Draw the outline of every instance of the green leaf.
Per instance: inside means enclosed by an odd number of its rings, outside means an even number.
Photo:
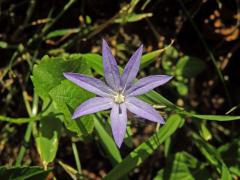
[[[194,157],[188,153],[186,152],[178,152],[169,158],[167,163],[166,168],[160,170],[154,180],[161,180],[166,179],[171,180],[180,179],[195,180],[193,179],[200,180],[204,177],[204,179],[211,179],[210,175],[205,167],[205,165],[200,162]]]
[[[51,32],[46,35],[45,39],[50,39],[56,37],[68,35],[75,33],[78,33],[79,32],[79,28],[73,28],[71,29],[61,29],[55,30]]]
[[[47,167],[47,164],[53,161],[55,158],[58,148],[58,143],[60,135],[61,127],[61,121],[53,115],[49,115],[49,116],[42,119],[41,118],[40,124],[39,135],[35,138],[37,149],[43,163],[44,167]]]
[[[88,54],[82,54],[82,55],[84,59],[91,67],[91,68],[95,70],[98,74],[103,76],[104,75],[103,71],[102,56],[101,56],[97,54],[90,53]]]
[[[181,76],[188,78],[190,78],[196,76],[203,71],[206,67],[205,63],[201,60],[197,58],[188,56],[182,56],[177,63],[176,68],[176,75]]]
[[[127,14],[126,16],[125,13],[122,17],[115,19],[115,23],[121,23],[132,22],[136,22],[148,17],[150,17],[154,14],[150,13],[143,13],[139,14],[131,13],[132,14]]]
[[[226,121],[239,120],[240,118],[240,116],[236,116],[224,115],[200,115],[184,111],[180,110],[177,110],[178,113],[184,115],[189,116],[187,117],[192,117],[200,119],[210,120],[217,121]]]
[[[63,75],[64,72],[74,72],[84,74],[90,74],[91,72],[90,68],[87,62],[84,60],[82,55],[78,54],[74,54],[55,58],[50,58],[47,56],[44,57],[39,64],[34,66],[32,79],[36,93],[43,99],[45,105],[49,103],[49,99],[51,99],[53,104],[50,105],[51,110],[55,113],[62,113],[64,116],[63,121],[67,128],[67,129],[80,135],[89,133],[93,130],[94,122],[91,116],[85,116],[81,118],[76,120],[72,120],[72,114],[77,106],[81,104],[81,103],[94,95],[82,89],[68,80],[65,79]]]
[[[240,177],[240,169],[235,167],[230,167],[229,169],[232,174],[235,175],[235,179],[237,177]]]
[[[222,165],[221,176],[221,180],[232,180],[232,177],[228,169],[225,165]]]
[[[76,133],[80,136],[81,135],[85,134],[85,135],[93,131],[94,123],[93,119],[91,115],[85,116],[82,117],[75,120],[72,119],[72,115],[74,111],[81,103],[90,98],[93,97],[93,94],[86,91],[81,88],[68,80],[63,80],[60,85],[59,85],[52,89],[49,93],[51,97],[53,100],[55,106],[58,110],[64,114],[64,123],[69,130]]]
[[[58,162],[61,166],[69,175],[73,180],[78,179],[82,179],[81,176],[76,169],[75,169],[69,165],[62,162],[63,161],[58,161]]]
[[[200,123],[199,132],[201,136],[204,140],[209,141],[211,138],[212,140],[212,135],[210,131],[208,129],[205,123],[202,122]]]
[[[161,57],[162,61],[162,66],[164,70],[170,74],[174,72],[172,71],[175,69],[173,69],[175,62],[178,58],[179,56],[179,52],[172,46],[170,46],[170,47],[166,49]]]
[[[85,61],[83,61],[81,56],[75,57],[77,56],[56,57],[51,58],[47,56],[44,56],[41,61],[40,64],[34,66],[32,79],[35,91],[42,99],[49,97],[49,91],[61,83],[61,81],[65,79],[63,75],[64,72],[74,72],[86,74],[89,74],[90,71]]]
[[[92,22],[92,21],[91,17],[87,15],[85,18],[86,24],[91,24]]]
[[[192,136],[194,141],[193,141],[196,145],[200,151],[211,164],[216,167],[217,171],[221,174],[221,179],[225,178],[227,179],[231,179],[231,175],[225,163],[221,157],[220,154],[215,147],[210,144],[206,142],[199,136],[195,133],[193,133]]]
[[[156,50],[149,53],[143,55],[141,59],[141,64],[140,68],[142,69],[146,67],[154,61],[155,59],[156,58],[164,51],[161,49],[158,50]]]
[[[188,86],[185,84],[181,82],[176,82],[175,85],[179,94],[183,96],[186,96],[188,93]]]
[[[164,52],[167,52],[174,47],[172,47],[173,42],[172,40],[171,44],[170,44],[162,49],[156,50],[143,55],[141,58],[140,70],[141,69],[142,69],[152,63],[154,60],[156,58],[161,54]]]
[[[239,138],[238,138],[234,140],[230,143],[226,143],[228,144],[223,145],[217,149],[218,153],[220,153],[221,156],[224,161],[229,168],[230,166],[230,171],[237,176],[240,176],[240,143]]]
[[[166,61],[170,59],[177,59],[179,57],[179,53],[177,49],[172,46],[171,46],[165,50],[163,56],[162,57],[165,62],[166,59]]]
[[[0,169],[0,175],[1,179],[6,180],[34,180],[41,180],[46,178],[51,170],[52,169],[45,171],[41,168],[36,166],[28,167],[13,167],[1,166]]]
[[[171,141],[171,137],[170,137],[166,139],[164,143],[164,156],[167,157],[168,157],[169,153],[170,153]]]
[[[104,179],[108,180],[115,179],[119,179],[124,175],[126,174],[134,168],[142,164],[147,157],[151,155],[154,151],[158,149],[159,145],[162,143],[175,132],[178,128],[182,120],[181,116],[180,116],[176,114],[175,115],[171,115],[168,119],[165,125],[157,132],[144,143],[140,145],[134,150],[125,158],[124,158],[122,162],[113,168],[107,175]]]
[[[5,49],[8,47],[8,43],[4,41],[0,41],[0,48]]]
[[[199,136],[195,133],[193,133],[192,136],[194,141],[193,141],[200,151],[210,163],[218,168],[221,166],[221,162],[223,162],[220,156],[215,147],[210,144],[206,142]],[[214,153],[214,157],[213,155]]]

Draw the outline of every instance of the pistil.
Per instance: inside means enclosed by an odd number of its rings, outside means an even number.
[[[114,97],[115,104],[116,103],[120,104],[123,103],[125,100],[125,96],[121,93],[117,93]]]

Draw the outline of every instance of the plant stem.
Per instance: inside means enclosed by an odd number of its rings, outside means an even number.
[[[30,117],[15,118],[13,118],[5,116],[0,115],[0,121],[2,121],[10,123],[19,124],[28,123],[30,122],[39,120],[40,117],[39,116],[33,117],[28,118]]]
[[[58,14],[56,18],[51,21],[47,24],[45,26],[42,30],[42,34],[44,34],[58,21],[64,14],[76,1],[77,0],[69,0],[69,1],[64,7],[62,11]]]
[[[36,40],[39,38],[43,37],[54,24],[61,18],[64,14],[76,1],[77,0],[69,0],[69,1],[64,7],[62,11],[58,14],[56,18],[44,26],[40,34],[36,33],[32,38],[29,38],[29,39],[26,46],[28,47],[29,46]],[[12,66],[16,60],[16,58],[22,53],[17,50],[17,51],[14,52],[10,61],[8,65],[5,69],[0,78],[0,81],[4,80],[3,79],[10,70],[11,70]],[[35,7],[35,4],[36,2],[32,0],[29,8],[30,8],[28,12],[27,13],[28,16],[25,20],[25,22],[29,21],[29,19],[32,14]],[[39,45],[42,41],[42,39],[39,39],[38,41]],[[39,53],[37,51],[34,56],[35,56]],[[24,47],[23,51],[27,48],[25,47]]]
[[[14,165],[19,166],[20,166],[26,151],[27,145],[27,144],[29,141],[31,136],[32,128],[32,122],[30,122],[27,127],[27,129],[25,133],[23,144],[21,146],[19,153],[17,157],[16,164]]]
[[[33,128],[34,124],[34,122],[30,122],[27,127],[27,129],[24,136],[24,140],[22,145],[21,145],[19,153],[17,157],[16,164],[14,165],[19,166],[20,166],[24,156],[27,148],[27,144],[29,143]],[[32,111],[28,111],[29,116],[32,117],[36,116],[38,107],[38,96],[34,94],[33,104]],[[24,98],[24,102],[27,109],[29,109],[30,105],[28,101],[27,100],[25,95],[23,95]],[[35,135],[36,131],[34,128],[34,133]]]
[[[78,173],[80,176],[80,178],[82,174],[81,165],[81,164],[78,152],[76,145],[76,143],[74,142],[72,142],[72,147],[75,160],[78,172]]]
[[[25,27],[26,29],[26,27],[30,20],[35,9],[36,4],[36,0],[30,0],[29,3],[28,10],[27,10],[25,19],[22,25],[20,26],[19,27],[16,32],[15,31],[14,37],[17,37],[21,32]]]

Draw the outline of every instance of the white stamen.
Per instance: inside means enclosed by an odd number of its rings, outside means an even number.
[[[115,104],[116,103],[120,104],[123,103],[125,100],[125,96],[121,93],[117,93],[114,97]]]

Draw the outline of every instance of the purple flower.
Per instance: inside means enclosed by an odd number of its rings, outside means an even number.
[[[111,126],[114,139],[119,148],[123,141],[125,135],[127,123],[127,110],[136,115],[149,120],[155,122],[163,124],[164,122],[163,118],[160,115],[152,106],[141,100],[135,97],[145,93],[159,86],[164,84],[169,81],[173,77],[165,75],[159,75],[149,76],[141,79],[136,82],[134,82],[140,66],[140,59],[142,54],[143,46],[141,45],[139,49],[133,54],[123,71],[121,76],[115,59],[107,43],[104,39],[102,45],[102,51],[104,71],[105,79],[106,83],[98,79],[81,74],[73,73],[64,73],[64,76],[69,80],[81,87],[99,96],[100,97],[94,97],[86,101],[79,106],[75,111],[72,118],[75,119],[81,116],[94,113],[105,110],[111,109],[110,120],[111,118]]]

